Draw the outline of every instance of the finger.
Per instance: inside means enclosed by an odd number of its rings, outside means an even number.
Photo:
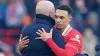
[[[19,43],[22,39],[22,34],[20,34]]]
[[[46,32],[44,28],[41,29],[43,30],[41,31]]]
[[[29,42],[29,39],[25,40],[22,42]]]
[[[19,40],[23,39],[22,38],[22,34],[20,34],[20,39]]]
[[[23,48],[28,46],[29,45],[24,45]]]
[[[22,49],[28,46],[29,45],[22,45],[21,47]]]
[[[38,32],[41,33],[42,33],[42,31],[38,29]]]
[[[41,33],[37,32],[36,33],[41,36]]]
[[[22,40],[21,42],[29,41],[29,39],[24,39],[26,40]]]
[[[43,39],[40,37],[36,37],[38,38],[34,38],[37,39]]]
[[[24,45],[25,45],[29,43],[29,41],[25,41],[21,44]]]
[[[28,36],[24,36],[26,37],[22,38],[22,41],[26,39]]]
[[[51,28],[50,33],[51,35],[53,32],[53,28]]]
[[[21,45],[25,45],[29,43],[29,41],[27,40],[25,41],[24,41],[20,43]]]

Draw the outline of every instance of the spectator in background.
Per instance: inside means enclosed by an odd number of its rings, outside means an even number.
[[[7,3],[9,1],[7,0],[0,0],[0,3]]]
[[[59,6],[61,0],[48,0],[51,1],[54,5],[55,7]]]
[[[61,4],[65,4],[69,5],[69,0],[60,0],[60,4],[63,5]]]
[[[99,23],[99,16],[98,18],[99,15],[95,12],[90,12],[87,17],[87,21],[86,26],[92,27],[90,28],[93,30],[93,34],[95,34],[98,38],[98,44],[100,43],[99,39],[100,40],[99,34],[100,36],[99,31],[99,25],[98,27]]]
[[[26,13],[26,11],[22,0],[10,0],[10,2],[8,6],[7,13],[6,24],[8,28],[20,28],[22,25],[22,21],[23,17]]]
[[[2,29],[6,28],[5,22],[6,16],[6,9],[7,5],[6,7],[6,1],[4,0],[0,0],[0,30],[2,27]]]
[[[29,16],[33,19],[34,19],[36,14],[35,11],[36,4],[36,0],[23,0],[26,8],[27,8],[27,12]]]
[[[85,6],[84,0],[76,0],[75,3],[75,8],[73,12],[73,17],[74,19],[71,23],[73,26],[75,28],[81,32],[82,32],[82,31],[84,28],[84,16],[87,12],[87,10]],[[77,27],[77,25],[78,25],[78,26]]]
[[[97,7],[98,5],[97,12],[99,16],[100,14],[100,0],[97,0]],[[98,29],[99,33],[100,33],[100,15],[98,21],[99,19],[99,24],[98,22],[99,26],[99,28],[98,26],[99,30]],[[100,34],[99,35],[100,38]],[[99,43],[100,45],[100,42]]]
[[[14,56],[13,52],[12,51],[11,46],[5,43],[0,40],[0,49],[2,49],[4,53],[1,53],[6,55],[4,56]]]
[[[85,13],[87,13],[87,11],[84,0],[76,0],[75,2],[76,8],[78,8],[82,14]]]
[[[95,48],[96,52],[96,55],[94,56],[100,56],[100,44],[97,44]]]
[[[6,56],[2,49],[0,47],[0,56]]]
[[[91,27],[91,28],[96,29],[98,28],[98,18],[99,18],[97,13],[95,12],[90,12],[89,14],[88,12],[87,21],[88,21],[87,24],[88,25],[92,26]]]
[[[89,11],[89,12],[94,11],[98,10],[97,9],[97,0],[84,0],[85,2],[85,4],[87,8]]]
[[[97,9],[96,9],[100,16],[100,0],[95,1],[97,2]]]
[[[31,23],[32,21],[31,15],[30,17],[27,13],[27,15],[23,16],[22,25],[25,26]],[[34,19],[33,18],[33,20],[34,20]]]
[[[86,51],[87,52],[89,56],[95,56],[95,48],[97,41],[96,37],[97,38],[93,33],[93,30],[90,28],[86,28],[83,33],[83,51]]]

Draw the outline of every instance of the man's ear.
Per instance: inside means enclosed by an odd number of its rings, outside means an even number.
[[[54,18],[55,18],[54,15],[53,11],[52,13],[51,11],[49,14],[49,17]]]
[[[69,16],[70,22],[72,20],[72,16],[70,14]]]

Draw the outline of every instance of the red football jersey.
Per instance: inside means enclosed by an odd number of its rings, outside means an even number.
[[[66,45],[65,43],[65,48],[63,49],[57,46],[55,43],[52,39],[52,38],[47,39],[46,41],[49,46],[51,49],[56,55],[57,56],[75,56],[77,52],[78,53],[81,53],[82,45],[82,37],[80,33],[76,30],[71,27],[69,26],[71,25],[68,25],[62,34],[64,38]]]

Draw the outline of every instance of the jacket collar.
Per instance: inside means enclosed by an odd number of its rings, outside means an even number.
[[[55,23],[54,19],[48,16],[40,14],[36,14],[36,22],[43,23],[53,26],[55,25]]]

